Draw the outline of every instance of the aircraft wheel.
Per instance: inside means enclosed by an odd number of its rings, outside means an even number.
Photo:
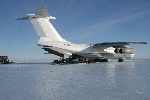
[[[124,60],[123,59],[119,59],[118,62],[123,62]]]
[[[5,64],[5,61],[2,61],[2,64]]]
[[[102,62],[102,59],[97,58],[93,61],[96,62]]]
[[[2,64],[7,64],[7,62],[6,61],[2,61]]]
[[[108,62],[108,59],[102,59],[102,62]]]

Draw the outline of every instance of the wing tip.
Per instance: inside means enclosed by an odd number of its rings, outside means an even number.
[[[141,42],[138,44],[147,44],[147,42]]]

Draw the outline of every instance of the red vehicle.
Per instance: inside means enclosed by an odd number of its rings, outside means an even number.
[[[4,64],[8,64],[9,62],[9,60],[7,56],[0,56],[0,63]]]

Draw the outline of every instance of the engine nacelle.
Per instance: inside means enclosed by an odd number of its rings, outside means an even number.
[[[127,54],[131,54],[135,53],[135,49],[133,48],[117,48],[113,51],[116,53],[118,53],[125,54],[123,53]]]
[[[117,48],[113,51],[116,53],[120,53],[120,49],[118,48]]]
[[[118,51],[123,54],[123,53],[127,54],[131,54],[135,53],[135,49],[133,48],[122,48]]]

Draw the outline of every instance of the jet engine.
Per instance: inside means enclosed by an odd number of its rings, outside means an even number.
[[[123,53],[127,54],[131,54],[135,53],[135,49],[133,48],[117,48],[113,51],[116,53],[118,53],[125,54]]]
[[[117,48],[113,51],[116,53],[121,53],[119,52],[120,48]]]

